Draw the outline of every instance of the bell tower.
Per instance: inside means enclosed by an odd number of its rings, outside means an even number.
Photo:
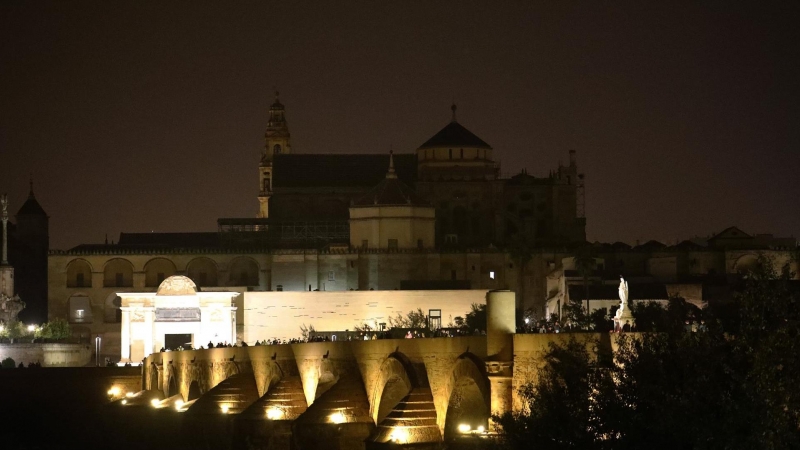
[[[290,136],[285,116],[285,109],[279,100],[279,92],[275,90],[275,102],[270,106],[269,113],[269,118],[265,135],[265,146],[259,167],[259,209],[258,218],[269,218],[269,200],[272,194],[273,166],[274,158],[278,155],[291,153]]]

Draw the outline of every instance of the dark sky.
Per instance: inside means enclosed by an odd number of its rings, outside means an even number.
[[[410,152],[449,122],[451,100],[458,102],[458,121],[492,145],[506,175],[525,169],[543,177],[574,149],[586,178],[587,237],[592,241],[672,240],[716,232],[734,223],[747,231],[800,234],[800,171],[798,93],[800,56],[793,3],[743,6],[740,2],[363,2],[183,2],[41,2],[7,0],[0,3],[0,191],[8,192],[15,212],[27,196],[29,172],[33,174],[37,198],[51,217],[52,248],[102,242],[105,232],[115,239],[120,231],[214,231],[217,217],[252,217],[257,213],[257,168],[273,85],[281,91],[296,153]]]

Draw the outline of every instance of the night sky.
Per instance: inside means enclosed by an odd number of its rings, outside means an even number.
[[[346,2],[173,2],[40,2],[7,0],[0,3],[0,192],[8,192],[15,213],[27,195],[29,174],[33,174],[36,197],[51,217],[51,248],[63,248],[117,238],[119,231],[214,231],[217,217],[254,217],[257,211],[257,167],[274,86],[282,93],[295,153],[349,153],[410,152],[449,122],[452,99],[458,104],[458,121],[493,146],[506,176],[527,168],[532,175],[545,176],[575,148],[586,183],[587,239],[594,241],[674,240],[709,235],[733,224],[753,233],[800,234],[800,171],[798,91],[800,58],[794,3],[743,6],[729,2],[536,2]]]

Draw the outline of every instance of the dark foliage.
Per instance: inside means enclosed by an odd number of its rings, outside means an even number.
[[[706,324],[693,332],[685,326],[687,320],[700,320],[701,313],[682,299],[672,299],[667,309],[644,303],[633,306],[638,326],[652,332],[619,336],[618,347],[612,362],[594,358],[590,345],[573,340],[564,345],[551,345],[537,379],[519,390],[526,407],[522,414],[509,414],[495,418],[503,431],[501,444],[508,448],[561,449],[785,449],[800,448],[800,295],[789,288],[789,273],[777,274],[770,262],[762,258],[758,267],[748,274],[731,304],[711,305],[701,314]]]

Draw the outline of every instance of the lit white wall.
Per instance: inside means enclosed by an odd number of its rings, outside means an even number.
[[[442,326],[446,326],[456,316],[465,316],[470,310],[472,304],[485,304],[486,290],[390,291],[297,292],[244,292],[244,340],[249,344],[266,339],[288,339],[301,337],[301,325],[312,325],[318,331],[332,331],[353,330],[356,326],[364,323],[376,328],[379,323],[386,322],[388,327],[389,318],[420,308],[427,314],[430,309],[440,309],[442,313]]]

